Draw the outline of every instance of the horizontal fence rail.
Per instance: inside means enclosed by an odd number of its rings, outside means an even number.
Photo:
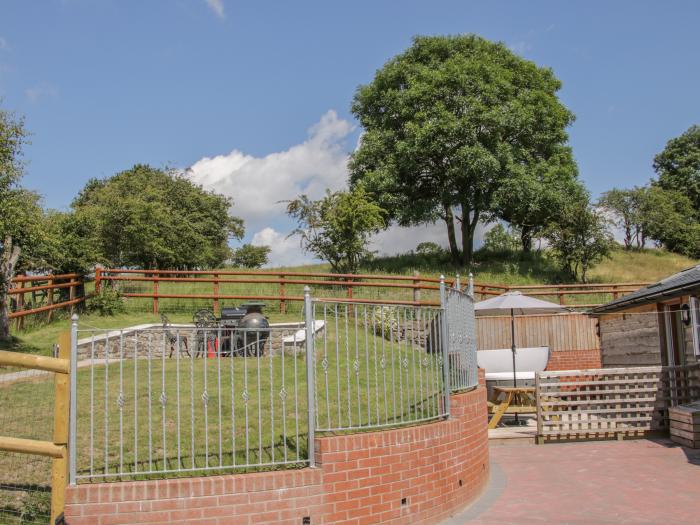
[[[347,274],[236,270],[201,270],[195,271],[171,270],[98,269],[94,278],[97,292],[105,284],[118,286],[125,297],[149,301],[154,313],[158,313],[161,300],[168,300],[170,305],[179,300],[196,301],[213,305],[214,310],[218,312],[222,301],[256,299],[278,302],[280,313],[286,313],[290,306],[304,302],[303,287],[310,286],[314,296],[340,301],[360,299],[388,305],[403,304],[439,306],[439,279],[420,275],[417,271],[413,276],[400,275]],[[532,285],[512,286],[483,283],[475,283],[474,294],[481,299],[518,289],[528,294],[545,298],[573,308],[591,308],[638,289],[647,283],[550,285]],[[446,279],[446,286],[452,286],[460,281]]]
[[[303,287],[311,286],[315,297],[323,296],[338,301],[351,301],[357,298],[388,305],[401,304],[428,305],[439,306],[439,279],[421,276],[417,273],[413,276],[289,272],[230,270],[186,271],[168,270],[136,270],[100,269],[96,272],[95,285],[98,292],[105,283],[119,287],[124,297],[136,299],[150,300],[153,312],[158,313],[161,300],[184,300],[206,302],[212,305],[215,312],[219,311],[222,300],[246,300],[255,299],[278,302],[280,313],[286,313],[291,304],[304,302]]]
[[[8,292],[10,300],[10,309],[9,318],[17,320],[17,328],[22,329],[25,317],[45,312],[50,318],[53,311],[62,308],[68,308],[72,311],[74,306],[85,300],[83,276],[72,273],[70,274],[55,274],[28,276],[18,276],[12,279],[11,286]]]
[[[638,283],[619,283],[585,284],[539,285],[503,285],[480,283],[474,285],[476,296],[482,299],[512,291],[518,290],[528,295],[555,302],[570,308],[585,309],[596,307],[635,291],[651,283],[642,282]]]
[[[538,439],[573,439],[582,437],[637,436],[653,430],[660,430],[668,427],[668,408],[700,398],[700,364],[671,367],[652,366],[646,367],[541,372],[536,375],[537,431]]]
[[[313,304],[313,316],[326,326],[322,336],[315,342],[315,377],[316,429],[320,431],[335,431],[393,426],[427,421],[448,415],[444,401],[443,368],[445,342],[442,330],[443,311],[439,308],[427,306],[390,306],[355,302],[351,304],[325,300],[315,300]]]

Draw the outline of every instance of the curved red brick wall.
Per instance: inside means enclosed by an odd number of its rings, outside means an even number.
[[[303,518],[310,518],[310,524],[434,524],[464,507],[479,495],[489,476],[487,417],[485,388],[480,385],[476,390],[451,396],[451,418],[445,421],[386,431],[317,438],[316,467],[297,470],[179,479],[84,485],[68,488],[65,516],[69,525],[95,524],[158,523],[278,524],[303,525]]]

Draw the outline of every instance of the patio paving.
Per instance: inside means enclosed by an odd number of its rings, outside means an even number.
[[[595,442],[498,447],[491,447],[491,479],[487,489],[478,501],[442,525],[469,525],[612,524],[700,524],[700,451],[681,447],[665,439],[647,440]]]

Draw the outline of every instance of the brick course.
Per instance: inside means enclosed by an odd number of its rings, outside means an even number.
[[[311,517],[311,525],[324,524],[358,525],[363,524],[435,524],[465,506],[479,495],[488,478],[489,472],[486,396],[483,381],[479,388],[451,396],[451,416],[448,420],[399,429],[339,436],[321,437],[316,440],[316,468],[193,478],[82,485],[68,488],[65,514],[68,525],[97,525],[143,523],[216,524],[247,525],[268,524],[301,525],[303,517]]]
[[[555,351],[551,352],[549,361],[546,368],[547,371],[572,370],[594,369],[602,367],[601,356],[601,352],[600,348],[592,348],[594,349]]]

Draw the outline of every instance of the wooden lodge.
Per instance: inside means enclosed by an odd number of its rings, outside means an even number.
[[[700,362],[700,265],[697,265],[592,310],[591,314],[599,318],[599,331],[601,346],[601,360],[603,368],[650,366],[654,365],[679,366]]]

